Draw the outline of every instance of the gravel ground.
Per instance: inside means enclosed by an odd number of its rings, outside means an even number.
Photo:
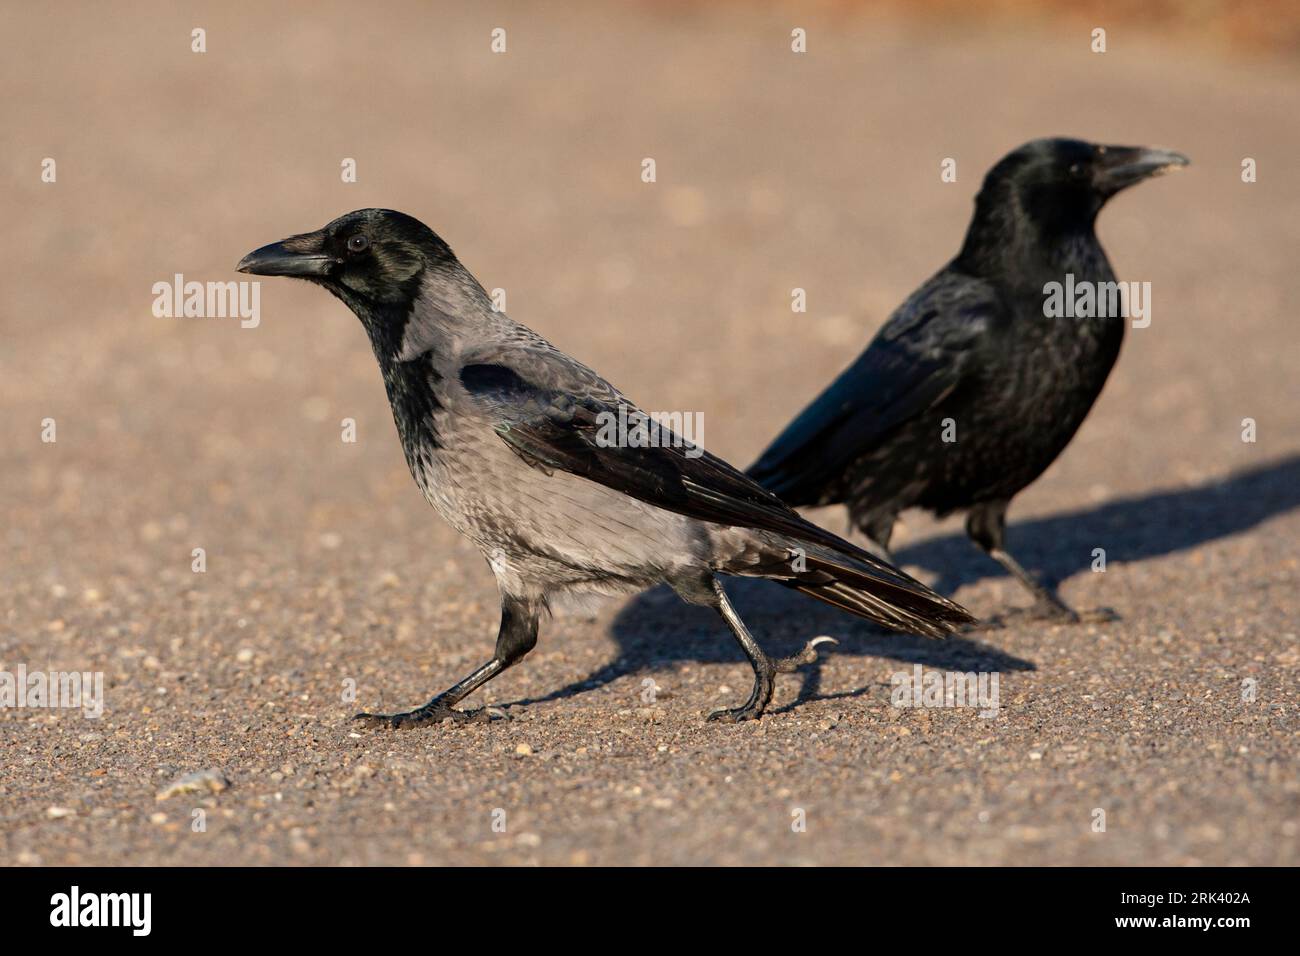
[[[831,14],[484,4],[457,10],[316,3],[311,14],[223,4],[192,10],[86,5],[57,18],[12,3],[1,12],[5,196],[0,364],[0,666],[103,672],[105,713],[33,708],[0,710],[0,861],[33,864],[652,864],[1296,864],[1300,832],[1296,751],[1300,402],[1296,333],[1300,71],[1286,61],[1246,61],[1115,23],[1106,55],[1090,53],[1086,29],[1043,22],[1033,31]],[[749,672],[719,620],[657,592],[547,622],[536,652],[479,696],[511,717],[484,725],[354,733],[352,711],[418,704],[488,656],[498,620],[494,585],[483,560],[424,504],[408,475],[363,331],[341,305],[302,283],[265,282],[256,329],[229,318],[155,318],[153,282],[234,279],[233,264],[250,248],[370,204],[404,209],[438,228],[487,287],[507,289],[509,312],[603,372],[648,409],[703,411],[707,447],[742,466],[864,343],[903,297],[956,250],[983,169],[1022,140],[1058,133],[1183,149],[1194,167],[1118,198],[1099,228],[1121,278],[1152,282],[1153,324],[1130,333],[1115,375],[1072,447],[1012,508],[1011,547],[1081,607],[1114,607],[1118,623],[1054,628],[1022,621],[941,643],[884,633],[779,588],[737,583],[732,593],[762,642],[786,650],[821,632],[842,641],[820,664],[780,681],[773,711],[757,725],[706,725],[704,712],[744,698]],[[985,617],[1025,600],[1013,583],[962,540],[959,523],[911,516],[899,533],[899,560]],[[997,674],[1000,710],[891,707],[891,675],[917,667]],[[181,775],[209,769],[198,790],[157,798]],[[789,52],[791,27],[808,29],[808,54]],[[958,159],[958,182],[939,182],[940,159]],[[507,28],[507,53],[489,52],[494,26]],[[1259,182],[1240,182],[1245,156],[1258,159]],[[207,53],[190,52],[191,28],[206,28]],[[807,289],[808,313],[791,314],[794,287]],[[39,181],[44,157],[57,160],[57,182]],[[358,182],[340,182],[343,159],[357,160]],[[640,181],[644,157],[656,159],[657,182]],[[1242,419],[1257,421],[1257,441],[1242,442]],[[839,510],[812,516],[842,530]]]

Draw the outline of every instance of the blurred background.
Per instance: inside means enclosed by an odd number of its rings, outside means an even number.
[[[5,4],[0,158],[9,226],[0,236],[0,499],[0,659],[108,673],[111,713],[93,733],[67,719],[0,716],[8,763],[0,791],[9,827],[0,845],[42,861],[204,861],[212,851],[148,821],[153,782],[194,762],[232,767],[251,815],[231,818],[226,859],[346,861],[773,861],[775,852],[728,841],[742,823],[676,824],[676,839],[619,829],[488,851],[462,838],[375,825],[370,851],[342,839],[347,823],[259,818],[269,793],[301,784],[306,761],[325,790],[354,772],[336,686],[348,674],[362,681],[362,706],[414,704],[486,656],[496,627],[496,590],[475,549],[437,521],[410,480],[365,335],[343,306],[305,283],[263,281],[257,329],[223,318],[155,318],[154,282],[231,280],[244,252],[366,205],[402,209],[433,226],[486,287],[506,289],[508,313],[604,374],[646,409],[704,412],[706,446],[741,467],[858,352],[906,295],[957,251],[984,170],[1019,143],[1048,134],[1178,149],[1193,158],[1189,171],[1123,193],[1100,216],[1099,233],[1120,278],[1153,284],[1152,327],[1131,331],[1106,391],[1071,448],[1012,508],[1011,544],[1022,559],[1064,579],[1072,603],[1116,606],[1155,661],[1168,651],[1160,633],[1231,635],[1241,660],[1294,673],[1295,457],[1300,451],[1296,254],[1300,237],[1300,7],[1292,3],[948,3]],[[712,621],[677,618],[682,645],[621,631],[616,608],[594,623],[554,624],[526,665],[491,686],[489,700],[538,699],[632,654],[645,667],[677,667],[683,732],[744,669]],[[1216,860],[1229,842],[1276,861],[1280,781],[1255,767],[1218,836],[1098,848],[1040,821],[1050,840],[970,836],[951,863],[1066,858]],[[896,538],[904,564],[986,615],[1020,595],[952,535],[960,524],[910,516]],[[632,699],[640,674],[614,668],[615,686],[555,702],[561,721],[602,723]],[[813,852],[814,862],[875,860],[902,847],[858,820],[855,832]],[[491,739],[466,736],[446,747],[480,749],[486,801],[513,786]],[[74,808],[44,856],[27,848],[49,804]],[[846,689],[898,666],[857,651],[841,665]],[[1078,638],[1031,633],[1006,650],[1023,664]],[[1108,532],[1125,575],[1076,575]],[[1114,674],[1125,666],[1094,647],[1084,673]],[[1198,646],[1186,667],[1228,666]],[[762,625],[778,632],[795,611],[783,604]],[[940,160],[957,159],[957,182],[940,182]],[[791,313],[793,288],[806,289],[807,313]],[[193,548],[206,549],[207,573],[191,573]],[[1258,421],[1258,442],[1240,440],[1245,417]],[[806,30],[807,53],[791,52],[792,29]],[[1258,182],[1242,183],[1244,158],[1257,160]],[[357,442],[339,440],[344,418],[357,421]],[[57,443],[41,442],[42,420],[57,422]],[[655,159],[656,182],[641,181],[642,159]],[[491,51],[493,29],[505,29],[506,52]],[[341,181],[343,160],[356,160],[356,182]],[[44,159],[56,160],[57,181],[42,182]],[[815,516],[842,531],[842,513]],[[89,828],[97,808],[114,826]],[[793,780],[799,757],[777,764]],[[911,862],[944,862],[913,848]]]

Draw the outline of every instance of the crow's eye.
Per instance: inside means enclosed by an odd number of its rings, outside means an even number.
[[[1082,176],[1084,172],[1083,165],[1080,163],[1074,163],[1069,168],[1069,174],[1075,178]]]
[[[368,237],[358,234],[350,237],[347,241],[347,248],[349,252],[358,253],[364,251],[369,245]]]

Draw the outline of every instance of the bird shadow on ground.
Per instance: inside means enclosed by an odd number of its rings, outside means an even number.
[[[1057,581],[1092,566],[1094,548],[1105,548],[1108,562],[1128,562],[1166,555],[1245,530],[1300,505],[1300,454],[1205,485],[1126,498],[1089,508],[1014,524],[1008,534],[1009,545],[1020,561]],[[823,660],[829,653],[879,657],[950,671],[1028,671],[1036,665],[965,635],[941,641],[889,632],[770,582],[729,578],[725,587],[761,645],[774,657],[793,653],[814,635],[831,634],[840,641],[838,648],[821,647]],[[711,610],[684,604],[672,591],[662,586],[632,598],[618,613],[610,629],[621,650],[617,658],[581,679],[541,697],[512,702],[518,706],[566,698],[609,684],[623,676],[684,661],[736,663],[737,702],[748,692],[750,676],[739,650],[720,618]],[[939,572],[936,589],[945,593],[1003,572],[959,532],[921,542],[896,552],[898,562]],[[859,697],[871,692],[875,684],[832,694],[822,694],[819,663],[800,668],[802,684],[794,702],[771,711],[784,713],[808,701]]]
[[[1139,561],[1170,554],[1249,529],[1273,516],[1300,506],[1300,454],[1236,473],[1221,480],[1196,487],[1158,492],[1115,500],[1094,507],[1021,522],[1009,521],[1006,545],[1021,563],[1054,583],[1091,568],[1096,547],[1104,549],[1107,563]],[[933,587],[948,595],[962,586],[1005,573],[961,532],[919,542],[895,552],[895,559],[903,565],[916,565],[939,574]]]
[[[819,661],[799,668],[800,689],[793,704],[769,710],[772,714],[787,711],[809,700],[853,698],[870,693],[879,684],[869,683],[849,691],[826,693],[821,692],[821,662],[830,654],[883,657],[945,670],[970,671],[1033,671],[1034,665],[967,636],[952,636],[943,641],[890,632],[769,581],[725,578],[725,588],[755,638],[773,658],[797,653],[813,636],[832,635],[840,642],[838,647],[819,646]],[[621,649],[617,658],[585,677],[541,697],[513,702],[517,706],[566,698],[603,686],[629,674],[660,669],[682,661],[735,664],[734,703],[740,703],[748,693],[752,677],[741,651],[719,615],[711,609],[688,605],[667,587],[659,587],[636,596],[619,611],[610,629]]]

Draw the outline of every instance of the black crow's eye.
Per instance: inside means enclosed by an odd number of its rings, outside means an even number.
[[[358,234],[350,237],[347,241],[347,247],[349,252],[358,253],[364,251],[369,245],[368,237]]]
[[[1082,163],[1074,163],[1069,168],[1069,174],[1074,177],[1080,177],[1084,171]]]

